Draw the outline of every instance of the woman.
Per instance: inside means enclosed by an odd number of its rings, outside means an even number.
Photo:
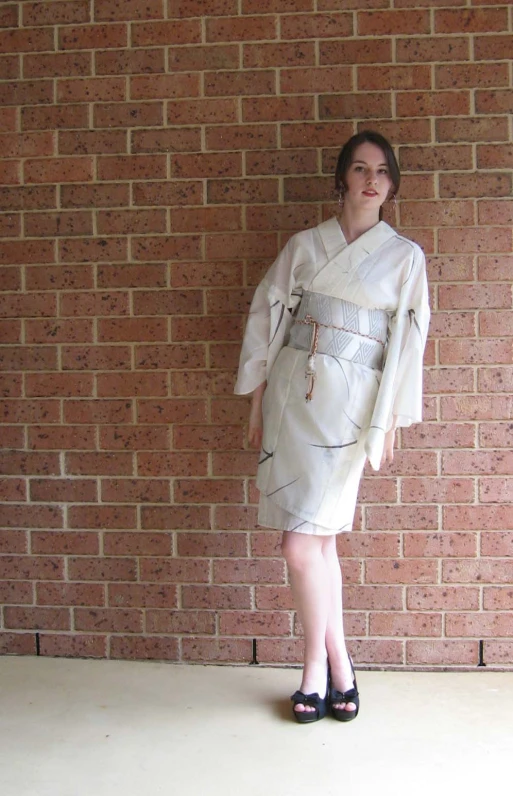
[[[430,318],[424,256],[418,245],[399,235],[381,219],[383,203],[395,199],[401,177],[391,145],[380,135],[367,130],[351,138],[340,151],[335,176],[340,208],[337,216],[291,238],[255,292],[244,337],[236,393],[253,393],[248,432],[250,444],[261,449],[257,480],[260,496],[258,521],[261,526],[284,530],[282,548],[288,566],[293,596],[305,636],[304,667],[300,689],[292,696],[295,718],[302,723],[316,721],[329,712],[341,722],[355,718],[360,707],[353,665],[345,645],[342,615],[342,580],[336,545],[336,534],[351,530],[360,479],[367,457],[375,470],[393,458],[395,429],[422,420],[422,360]]]

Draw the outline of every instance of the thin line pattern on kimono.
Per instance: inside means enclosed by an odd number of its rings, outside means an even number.
[[[299,324],[313,326],[312,340],[305,373],[305,377],[309,380],[305,399],[307,402],[311,401],[315,382],[316,375],[315,358],[317,354],[320,327],[334,329],[369,339],[380,344],[384,349],[386,344],[379,338],[346,327],[323,323],[314,319],[311,315],[306,315],[304,319],[294,321]]]

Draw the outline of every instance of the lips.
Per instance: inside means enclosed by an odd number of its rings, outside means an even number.
[[[362,192],[367,196],[376,196],[378,195],[376,191],[369,190]]]

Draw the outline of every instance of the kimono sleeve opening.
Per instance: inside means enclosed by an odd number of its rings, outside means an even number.
[[[393,423],[398,427],[406,427],[422,419],[423,356],[426,343],[430,314],[424,256],[421,249],[415,245],[411,270],[401,292],[398,306],[390,325],[390,335],[383,375],[365,445],[366,454],[374,470],[379,470],[386,432],[392,427]]]
[[[240,358],[238,375],[234,390],[235,394],[249,394],[265,381],[280,350],[286,344],[293,318],[292,313],[300,300],[300,295],[293,294],[295,285],[294,270],[297,264],[298,248],[296,244],[296,236],[293,236],[280,253],[262,281],[257,288],[251,304],[245,331]]]

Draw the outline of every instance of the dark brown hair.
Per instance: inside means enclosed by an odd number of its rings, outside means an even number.
[[[363,143],[371,143],[379,147],[382,151],[385,157],[392,183],[392,191],[395,195],[398,192],[400,183],[400,170],[392,148],[387,139],[379,133],[369,130],[364,130],[350,138],[343,146],[338,157],[335,173],[335,187],[337,192],[347,189],[346,176],[349,169],[353,161],[355,150]]]

